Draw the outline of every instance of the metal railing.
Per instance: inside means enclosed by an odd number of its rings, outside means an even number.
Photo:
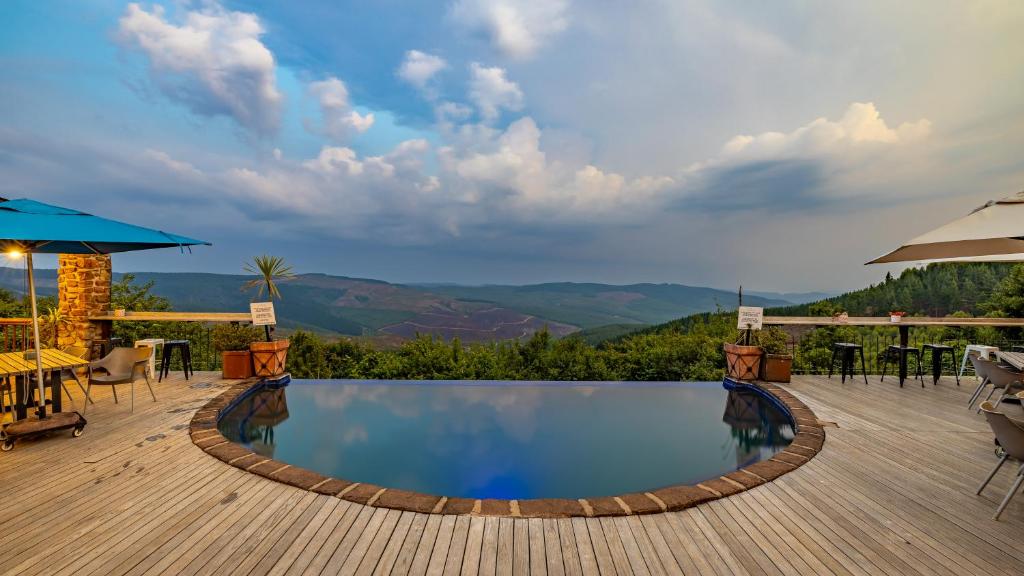
[[[193,369],[197,371],[213,371],[222,369],[221,355],[214,350],[212,342],[212,325],[198,322],[142,322],[124,323],[114,322],[111,331],[111,338],[119,338],[121,346],[132,346],[135,341],[150,338],[158,338],[166,340],[188,340],[191,353]],[[182,370],[180,355],[173,354],[171,361],[171,370]]]
[[[1012,350],[1016,347],[1024,347],[1024,338],[1017,334],[1018,330],[1003,331],[980,338],[947,327],[944,334],[915,333],[911,330],[908,345],[920,349],[926,344],[944,344],[954,347],[955,367],[959,368],[966,346],[972,344],[983,344],[997,347],[1003,350]],[[792,370],[794,374],[828,374],[831,357],[831,342],[826,342],[812,333],[790,337],[787,345],[789,353],[794,357]],[[855,343],[863,347],[866,367],[869,374],[881,374],[887,347],[900,344],[897,331],[859,330],[853,334],[846,334],[834,340]],[[948,355],[943,358],[944,374],[952,374]],[[930,354],[924,361],[923,371],[930,373],[931,359]],[[892,374],[896,368],[894,358],[890,358],[888,373]],[[856,370],[860,373],[860,358],[858,354],[855,360]],[[910,359],[910,366],[914,370],[914,360]]]

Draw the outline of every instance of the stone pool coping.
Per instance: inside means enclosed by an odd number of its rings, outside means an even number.
[[[253,389],[265,385],[265,378],[252,378],[236,383],[197,411],[190,422],[190,436],[194,444],[208,454],[232,466],[281,483],[363,505],[423,513],[454,515],[472,515],[537,518],[621,516],[676,511],[745,491],[775,479],[805,464],[822,449],[825,438],[824,429],[813,412],[791,393],[773,383],[730,380],[738,387],[756,389],[777,401],[794,422],[796,433],[792,442],[786,449],[769,458],[722,476],[692,485],[682,484],[651,491],[588,499],[528,499],[520,500],[474,499],[430,495],[330,477],[265,457],[226,439],[219,431],[217,425],[222,412]]]

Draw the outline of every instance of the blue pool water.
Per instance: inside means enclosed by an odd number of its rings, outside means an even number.
[[[754,392],[727,389],[722,383],[637,383],[491,382],[294,380],[284,388],[260,390],[242,399],[220,419],[219,429],[229,439],[276,460],[338,478],[438,495],[504,499],[596,497],[656,489],[675,484],[700,482],[767,458],[786,447],[794,436],[790,420],[773,402]]]

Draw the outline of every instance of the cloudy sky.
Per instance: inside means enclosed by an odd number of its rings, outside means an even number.
[[[406,282],[527,283],[543,281],[664,282],[771,290],[850,289],[875,281],[887,271],[861,263],[987,200],[1024,190],[1024,4],[1014,1],[792,2],[543,0],[484,0],[340,2],[168,1],[161,3],[8,0],[0,4],[0,197],[29,197],[209,240],[215,244],[185,257],[172,252],[115,256],[118,270],[240,271],[243,259],[264,252],[285,256],[297,269]]]

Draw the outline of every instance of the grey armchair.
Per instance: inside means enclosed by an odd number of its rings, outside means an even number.
[[[116,387],[121,384],[129,384],[131,388],[131,409],[134,410],[134,384],[136,380],[144,378],[154,401],[158,401],[152,388],[147,369],[150,356],[152,350],[148,347],[129,348],[125,347],[119,347],[111,350],[109,354],[101,359],[90,363],[88,370],[88,383],[86,393],[87,397],[91,397],[89,393],[92,385],[107,385],[111,386],[115,402],[118,403]]]
[[[1024,374],[1009,367],[1005,367],[996,363],[990,362],[985,369],[985,374],[986,380],[992,387],[984,401],[988,401],[997,391],[1001,391],[993,407],[998,408],[999,406],[1006,397],[1020,391],[1024,390]],[[980,413],[983,409],[979,408],[976,412]]]
[[[996,511],[993,519],[998,520],[1000,516],[1024,482],[1024,422],[1013,420],[1002,413],[995,411],[995,406],[990,402],[986,401],[981,404],[981,409],[984,413],[987,421],[990,426],[1003,453],[995,467],[979,487],[975,494],[980,494],[1008,459],[1012,459],[1021,464],[1016,473],[1014,481]],[[1024,400],[1024,394],[1017,395]]]

